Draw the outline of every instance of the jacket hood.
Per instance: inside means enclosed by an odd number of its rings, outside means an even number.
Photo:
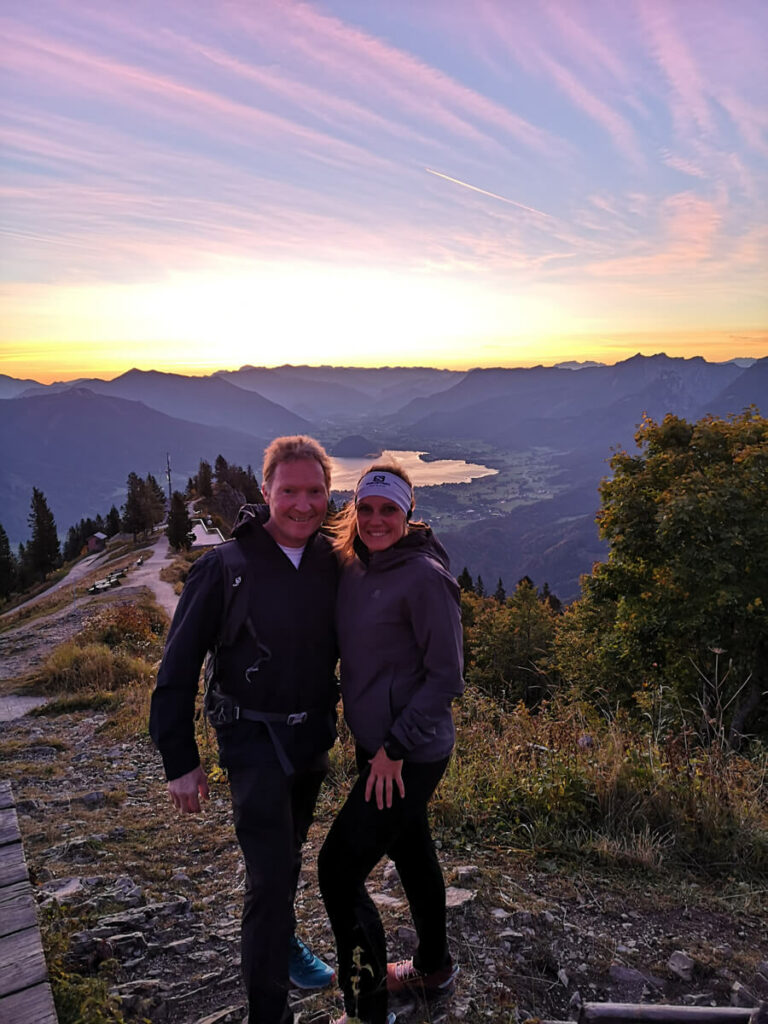
[[[247,534],[256,528],[263,527],[269,518],[269,507],[265,504],[247,504],[242,506],[239,510],[233,527],[231,533],[233,537],[241,537]]]
[[[400,565],[409,560],[426,555],[434,559],[447,571],[449,570],[449,557],[445,549],[435,536],[430,526],[418,523],[409,526],[409,532],[399,541],[385,550],[371,553],[357,537],[354,546],[357,554],[370,569],[383,571]]]

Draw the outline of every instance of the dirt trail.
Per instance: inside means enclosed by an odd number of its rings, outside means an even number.
[[[26,675],[44,661],[54,648],[70,639],[82,628],[85,617],[109,595],[115,595],[113,590],[102,596],[79,596],[68,606],[19,625],[0,634],[0,680],[9,682]],[[172,617],[178,600],[172,585],[159,579],[160,571],[173,561],[165,535],[161,534],[151,546],[151,554],[144,557],[142,564],[132,566],[119,592],[121,597],[130,598],[139,588],[146,587],[151,590],[158,604]],[[23,608],[74,584],[96,568],[103,557],[103,553],[82,559],[66,577],[43,593],[19,607]],[[24,705],[15,694],[0,696],[0,721],[8,721],[25,714],[29,707]]]

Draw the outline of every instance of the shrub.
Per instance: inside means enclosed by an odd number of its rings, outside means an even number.
[[[511,713],[489,698],[470,690],[456,706],[457,742],[455,754],[432,804],[438,825],[506,836],[509,841],[543,853],[546,849],[588,853],[623,864],[658,865],[664,858],[714,874],[734,872],[761,874],[768,870],[768,753],[759,750],[750,760],[718,746],[706,748],[693,744],[693,735],[675,735],[658,742],[623,713],[601,718],[589,706],[563,700],[534,714],[522,704]]]
[[[162,654],[164,638],[168,623],[166,613],[151,600],[137,602],[111,604],[99,610],[77,635],[76,642],[84,647],[94,644],[105,645],[117,653],[157,660]]]
[[[105,644],[92,643],[84,646],[72,642],[61,645],[52,652],[40,670],[39,681],[45,691],[74,693],[89,690],[112,691],[147,675],[151,669],[148,663],[140,659],[115,652]]]

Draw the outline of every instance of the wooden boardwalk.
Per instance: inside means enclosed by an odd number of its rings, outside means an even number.
[[[36,909],[30,885],[10,782],[0,780],[0,1021],[4,1024],[57,1024],[57,1020],[36,916]]]

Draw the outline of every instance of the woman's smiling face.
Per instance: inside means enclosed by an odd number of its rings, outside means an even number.
[[[370,551],[384,551],[403,537],[407,530],[406,516],[402,509],[390,499],[377,496],[368,496],[358,503],[356,510],[358,536]]]

